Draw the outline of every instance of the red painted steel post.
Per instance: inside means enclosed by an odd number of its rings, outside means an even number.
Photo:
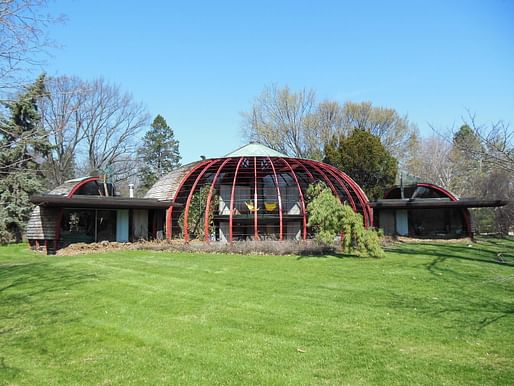
[[[329,168],[327,168],[327,170],[336,180],[342,187],[346,194],[349,199],[351,205],[354,211],[357,211],[357,208],[353,199],[353,198],[350,193],[343,180],[342,180],[338,177],[336,173]]]
[[[281,194],[279,186],[278,179],[275,168],[271,159],[268,155],[267,158],[270,163],[275,179],[275,183],[277,192],[277,196],[279,208],[279,241],[283,240],[283,220],[282,205]]]
[[[228,158],[223,161],[223,162],[219,167],[213,179],[209,192],[207,199],[205,212],[204,219],[204,226],[205,242],[209,242],[209,220],[210,208],[212,197],[213,192],[219,175],[224,166],[232,159]]]
[[[190,190],[186,203],[184,210],[185,210],[184,214],[183,225],[184,241],[187,242],[189,241],[188,217],[189,213],[189,206],[191,202],[193,195],[197,185],[200,180],[210,167],[220,161],[215,159],[209,162],[199,174],[195,180]]]
[[[239,170],[239,168],[244,158],[242,157],[241,157],[238,162],[235,170],[232,188],[231,195],[230,203],[229,224],[229,242],[232,243],[233,239],[233,218],[234,200],[234,196],[236,184],[237,175]]]
[[[166,238],[167,240],[171,240],[172,232],[171,227],[171,223],[173,206],[171,206],[167,209],[166,214]]]
[[[306,240],[307,236],[307,225],[306,208],[303,193],[297,177],[296,174],[290,164],[284,158],[280,158],[286,165],[291,172],[292,175],[296,183],[297,188],[299,193],[300,200],[302,208],[303,220],[303,240]]]
[[[257,157],[253,157],[254,163],[254,236],[255,240],[259,240],[258,223],[258,197],[257,176]]]

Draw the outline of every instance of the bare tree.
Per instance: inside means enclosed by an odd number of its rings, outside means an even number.
[[[514,131],[510,128],[509,124],[501,120],[496,122],[493,122],[489,125],[478,123],[475,114],[468,112],[467,117],[463,118],[463,123],[470,128],[482,146],[481,147],[469,146],[465,143],[460,144],[461,150],[467,152],[471,157],[481,160],[492,167],[501,169],[510,173],[514,173]],[[452,129],[452,139],[455,133]]]
[[[49,24],[62,20],[64,17],[54,17],[44,13],[47,5],[47,0],[0,0],[0,92],[12,91],[28,81],[21,75],[34,65],[40,64],[46,50],[53,45],[46,30]]]
[[[309,118],[314,111],[315,99],[315,93],[311,90],[303,90],[295,93],[287,87],[281,88],[274,85],[265,89],[256,99],[250,113],[242,113],[244,121],[243,126],[247,138],[258,141],[280,152],[297,157],[306,157],[308,151],[305,140],[305,132],[312,128]]]
[[[305,139],[307,150],[307,156],[312,159],[321,160],[324,158],[324,151],[326,144],[328,144],[334,136],[338,137],[342,135],[346,137],[349,133],[343,124],[344,120],[344,112],[343,108],[338,102],[326,100],[317,105],[316,111],[306,119],[307,123],[307,129],[305,132]]]
[[[75,77],[62,76],[57,78],[51,78],[48,83],[49,97],[42,100],[41,105],[44,126],[54,149],[44,166],[49,180],[53,185],[58,185],[75,174],[88,174],[101,171],[107,173],[115,180],[125,179],[137,172],[136,164],[137,133],[148,124],[149,116],[143,104],[135,102],[130,94],[122,92],[118,86],[110,84],[103,79],[87,82]]]
[[[350,102],[345,102],[343,109],[344,120],[343,125],[347,130],[360,129],[365,130],[380,138],[382,143],[391,154],[401,162],[405,157],[409,150],[410,143],[417,131],[416,127],[409,122],[406,116],[402,116],[394,109],[373,106],[371,102],[356,103]]]
[[[123,93],[118,86],[109,84],[101,78],[89,83],[90,91],[84,105],[83,126],[89,171],[110,168],[113,176],[118,177],[133,169],[129,161],[135,158],[137,145],[136,136],[142,128],[149,123],[149,116],[143,104],[135,102],[129,93]]]
[[[389,152],[401,162],[407,158],[411,143],[417,133],[416,127],[410,123],[406,116],[401,116],[393,109],[374,107],[370,102],[360,103],[347,102],[343,105],[333,101],[316,102],[315,93],[311,90],[304,90],[297,92],[292,91],[287,87],[279,88],[275,85],[266,88],[254,102],[252,109],[249,113],[243,113],[243,130],[249,139],[261,142],[277,150],[292,156],[319,159],[323,158],[324,147],[334,135],[339,136],[348,136],[356,129],[363,129],[374,135],[379,137],[382,143]]]
[[[405,168],[407,172],[418,177],[425,182],[430,182],[441,186],[447,189],[452,189],[452,182],[456,174],[455,166],[451,159],[452,145],[438,136],[434,136],[427,138],[419,139],[414,146],[415,157],[411,157],[405,165]],[[463,193],[461,192],[454,192],[457,194]]]
[[[44,165],[45,174],[51,187],[60,185],[67,179],[74,177],[76,162],[78,156],[77,152],[80,144],[86,136],[83,129],[84,119],[84,105],[89,93],[88,85],[78,77],[61,76],[47,79],[46,86],[48,95],[39,101],[39,105],[42,119],[41,123],[48,134],[48,138],[53,147]]]

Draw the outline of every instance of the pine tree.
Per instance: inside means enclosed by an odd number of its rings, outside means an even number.
[[[3,104],[10,116],[1,119],[0,124],[0,203],[2,216],[0,216],[0,234],[3,235],[2,242],[6,242],[9,234],[13,234],[17,242],[21,242],[21,236],[33,206],[29,200],[30,195],[42,191],[44,184],[42,174],[38,171],[40,158],[49,152],[50,146],[44,131],[39,124],[40,118],[36,100],[46,94],[44,83],[46,78],[42,75],[22,94],[15,100]]]
[[[175,139],[173,129],[168,125],[166,121],[161,115],[157,115],[152,124],[150,129],[145,135],[143,139],[143,144],[138,151],[143,164],[139,171],[139,177],[141,181],[141,188],[145,190],[149,189],[160,177],[180,166],[179,142]]]
[[[376,257],[383,257],[384,253],[381,247],[379,234],[372,229],[366,229],[363,224],[363,219],[361,214],[357,213],[348,205],[342,204],[326,185],[317,183],[310,185],[307,191],[308,202],[307,209],[309,215],[308,226],[316,232],[316,239],[321,242],[328,245],[332,245],[337,235],[342,235],[341,244],[343,252],[353,254]]]
[[[386,190],[394,184],[396,173],[397,175],[397,161],[385,148],[378,137],[364,130],[357,129],[348,137],[334,137],[332,141],[325,146],[325,162],[335,166],[346,173],[360,185],[370,199],[375,199],[382,198]]]

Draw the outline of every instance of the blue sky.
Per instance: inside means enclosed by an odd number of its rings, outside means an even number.
[[[51,27],[52,37],[63,47],[54,51],[45,68],[49,75],[75,75],[85,79],[101,77],[116,83],[146,105],[152,116],[161,113],[175,130],[184,162],[196,160],[202,155],[209,157],[221,156],[242,145],[240,112],[249,110],[255,97],[269,84],[287,85],[294,89],[313,88],[320,100],[355,101],[371,101],[374,105],[394,108],[417,124],[423,135],[431,135],[430,124],[440,128],[459,125],[468,108],[484,123],[502,119],[514,125],[514,1],[318,1],[223,1],[215,2],[54,0],[50,5],[50,12],[67,15],[67,23]]]

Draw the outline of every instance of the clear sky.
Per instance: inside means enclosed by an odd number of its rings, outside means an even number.
[[[294,89],[313,88],[320,100],[371,101],[374,105],[394,108],[418,125],[423,135],[431,135],[429,124],[442,128],[460,124],[468,108],[484,123],[502,119],[514,126],[514,0],[448,1],[204,1],[56,0],[50,4],[50,12],[67,15],[68,23],[51,27],[52,37],[63,47],[54,51],[45,68],[49,75],[75,75],[85,79],[101,77],[116,83],[146,105],[152,116],[162,114],[175,131],[184,163],[196,160],[202,155],[209,157],[221,156],[242,145],[240,112],[249,110],[255,97],[269,84],[287,85]]]

